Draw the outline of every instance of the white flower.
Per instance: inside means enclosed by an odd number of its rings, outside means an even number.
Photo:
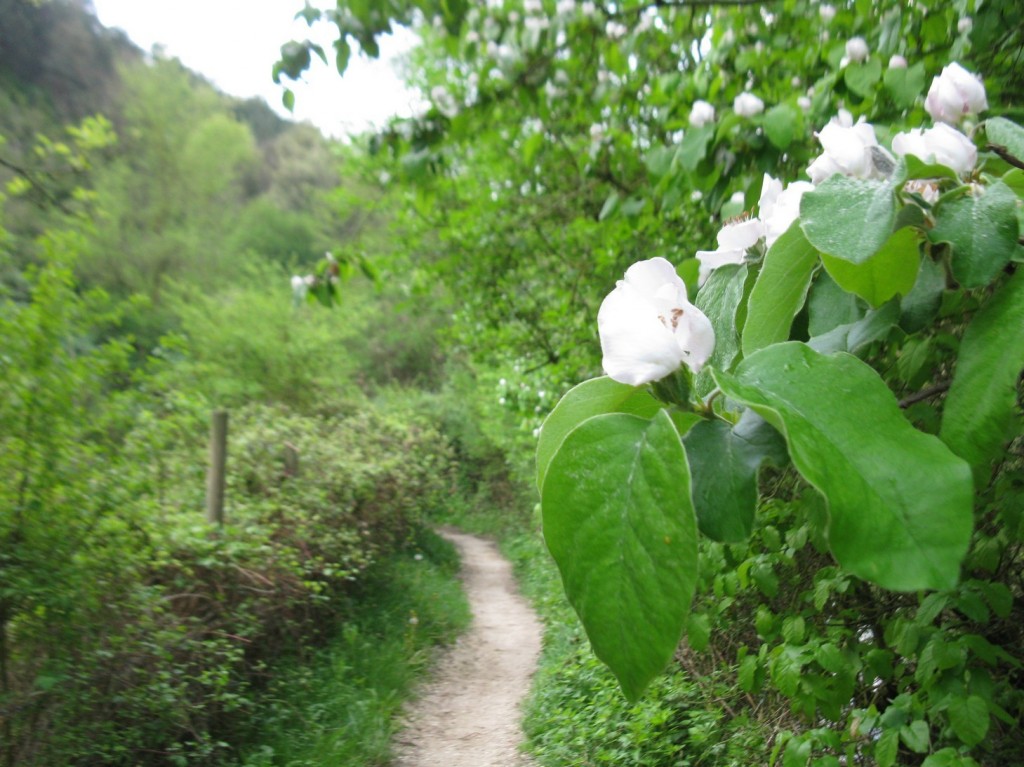
[[[715,121],[715,108],[709,103],[702,100],[696,100],[693,104],[689,118],[690,126],[698,128]]]
[[[798,106],[805,112],[809,111],[812,104],[811,99],[806,96],[800,96],[797,100]]]
[[[826,23],[830,23],[836,14],[836,11],[835,7],[829,4],[823,4],[819,6],[819,13],[820,19]]]
[[[713,251],[697,251],[696,256],[700,263],[699,276],[699,285],[703,285],[713,270],[729,264],[743,264],[748,249],[754,246],[764,234],[764,228],[760,219],[754,218],[728,223],[720,230],[717,236],[718,247]]]
[[[625,25],[615,21],[609,21],[606,25],[605,31],[608,38],[615,40],[622,38],[627,34],[629,30]]]
[[[944,123],[939,123],[931,129],[915,129],[895,135],[892,140],[892,149],[897,156],[914,155],[926,163],[943,165],[961,174],[969,173],[977,163],[977,151],[975,146],[966,135]]]
[[[758,206],[759,218],[764,226],[765,245],[769,248],[790,226],[799,216],[800,201],[804,193],[814,188],[813,184],[803,181],[793,182],[783,189],[781,182],[765,174]]]
[[[890,59],[888,65],[889,69],[906,69],[908,65],[906,58],[898,54],[893,54]]]
[[[833,119],[816,135],[825,153],[813,161],[806,171],[815,185],[837,173],[854,178],[878,178],[887,176],[894,163],[890,154],[878,144],[873,127],[862,119],[854,125],[848,112],[841,112],[839,117]]]
[[[576,9],[575,0],[559,0],[556,4],[556,14],[560,16],[568,16],[574,14]]]
[[[311,274],[304,276],[303,281],[307,287],[313,287],[316,283],[316,277]]]
[[[445,116],[451,118],[457,114],[458,110],[458,106],[455,100],[444,86],[439,86],[432,87],[431,94],[431,100],[439,112]]]
[[[589,0],[585,0],[580,6],[580,11],[583,16],[589,18],[596,16],[597,10],[595,3]]]
[[[291,276],[291,286],[293,290],[297,293],[305,289],[305,281],[302,276],[296,275]]]
[[[524,29],[528,32],[537,34],[549,28],[550,22],[547,17],[539,16],[529,16],[524,21]]]
[[[969,33],[973,27],[973,22],[971,17],[963,17],[958,20],[957,29],[959,34],[964,34]]]
[[[968,114],[978,114],[988,108],[984,85],[978,77],[966,70],[957,63],[952,63],[944,68],[939,76],[933,79],[925,101],[925,108],[935,121],[956,124]]]
[[[613,379],[621,383],[637,386],[664,378],[684,364],[696,373],[712,354],[715,341],[713,328],[705,315],[688,301],[685,286],[670,263],[663,258],[657,257],[633,264],[602,303],[598,315],[598,324],[605,372]]]
[[[539,14],[543,13],[543,5],[541,0],[523,0],[523,9],[526,14]]]
[[[735,191],[730,197],[730,202],[737,205],[743,206],[745,202],[745,193],[741,191]]]
[[[848,40],[845,45],[846,61],[860,63],[866,60],[869,54],[869,48],[865,40],[861,37],[855,37]]]
[[[929,204],[935,204],[941,195],[938,185],[935,181],[923,179],[913,179],[906,182],[903,189],[907,192],[916,194],[920,196]]]
[[[752,117],[764,111],[764,102],[756,96],[746,91],[735,97],[733,106],[735,113],[743,117]]]

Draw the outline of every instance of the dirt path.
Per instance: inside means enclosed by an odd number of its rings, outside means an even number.
[[[520,703],[527,693],[541,647],[542,625],[526,601],[517,592],[510,565],[500,554],[494,544],[470,535],[445,530],[442,535],[456,545],[462,558],[462,577],[474,618],[469,630],[441,660],[434,674],[406,715],[406,726],[397,738],[395,767],[529,767],[533,763],[517,751],[522,740]]]

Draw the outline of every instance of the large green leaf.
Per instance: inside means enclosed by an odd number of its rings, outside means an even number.
[[[809,339],[808,345],[815,350],[825,354],[844,351],[855,354],[868,345],[886,337],[899,318],[900,312],[899,302],[893,300],[876,309],[871,309],[860,319],[854,322],[838,326],[827,332]]]
[[[1007,119],[1000,117],[994,117],[985,121],[984,125],[987,139],[991,144],[1020,161],[1024,161],[1024,129]]]
[[[982,741],[985,737],[989,728],[990,722],[989,708],[984,698],[978,695],[972,695],[965,698],[955,698],[950,701],[948,712],[951,726],[956,734],[966,745],[973,747]]]
[[[892,232],[896,214],[895,187],[902,183],[903,172],[898,169],[891,179],[883,180],[863,180],[834,175],[801,197],[800,221],[809,242],[823,253],[855,263],[862,263],[872,256],[886,243]]]
[[[569,433],[552,459],[542,489],[543,530],[548,547],[560,570],[566,593],[582,622],[597,656],[614,671],[626,696],[634,701],[653,677],[670,661],[685,627],[697,577],[697,523],[690,495],[689,471],[683,445],[668,413],[662,410],[651,420],[620,413],[594,416]]]
[[[748,301],[747,314],[742,333],[742,349],[745,356],[763,347],[788,339],[793,319],[803,306],[814,270],[818,262],[818,253],[807,240],[798,223],[794,223],[769,249]]]
[[[964,333],[952,385],[945,402],[940,437],[957,454],[970,463],[980,486],[987,485],[991,463],[1000,453],[1014,425],[1018,378],[1024,365],[1024,271],[1018,270],[977,313]]]
[[[825,268],[838,285],[847,291],[861,297],[875,308],[897,295],[907,295],[914,286],[920,263],[918,243],[920,238],[919,232],[911,228],[904,228],[893,233],[879,251],[863,263],[855,264],[845,260],[823,255],[822,260]]]
[[[1018,223],[1016,211],[1016,195],[1001,181],[996,181],[976,195],[968,194],[945,201],[935,208],[936,223],[929,233],[929,238],[934,242],[948,242],[952,248],[952,272],[957,281],[967,289],[988,285],[1014,256],[1018,245]]]
[[[767,460],[781,466],[785,459],[785,445],[777,431],[749,410],[735,427],[722,421],[702,420],[690,429],[684,439],[692,480],[692,496],[701,532],[714,540],[728,542],[738,542],[747,538],[752,528],[758,495],[757,476],[760,468]]]
[[[821,355],[802,343],[789,342],[765,348],[741,362],[734,375],[715,371],[715,379],[727,396],[754,409],[785,435],[795,468],[827,499],[829,514],[829,546],[841,565],[856,575],[892,590],[949,589],[958,581],[959,564],[967,550],[971,534],[973,486],[969,467],[938,439],[916,430],[903,416],[892,393],[873,369],[850,354]]]
[[[663,406],[646,390],[617,382],[607,377],[600,377],[583,382],[566,393],[544,421],[538,440],[536,461],[538,489],[543,487],[544,478],[551,459],[567,434],[585,420],[596,415],[619,412],[651,417]]]
[[[905,68],[898,68],[890,67],[886,69],[883,79],[885,87],[889,91],[897,105],[902,108],[907,108],[913,105],[916,100],[924,92],[926,75],[924,65],[921,61],[912,66]]]
[[[850,63],[844,71],[844,81],[851,91],[862,97],[872,96],[876,85],[882,76],[882,67],[880,58],[876,56],[863,63]]]
[[[715,333],[715,348],[707,364],[714,367],[728,370],[739,351],[739,329],[736,322],[737,309],[742,301],[748,271],[746,265],[734,265],[730,264],[714,270],[696,296],[695,305],[709,318]]]

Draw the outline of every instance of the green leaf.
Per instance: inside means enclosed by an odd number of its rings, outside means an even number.
[[[878,767],[894,767],[898,751],[898,732],[894,730],[886,730],[879,738],[874,749],[875,757]]]
[[[644,389],[619,383],[607,377],[601,377],[580,383],[564,395],[543,423],[537,444],[537,489],[543,487],[544,479],[549,463],[568,433],[588,418],[606,413],[626,413],[648,418],[653,416],[663,406]]]
[[[1024,162],[1024,129],[1004,117],[994,117],[985,121],[984,125],[987,139],[990,144],[997,146],[1018,160]]]
[[[916,753],[924,753],[928,750],[930,743],[930,734],[928,726],[926,722],[922,720],[917,720],[900,728],[899,733],[901,739],[910,750]]]
[[[794,105],[783,103],[770,108],[765,114],[762,123],[765,134],[773,145],[780,150],[785,151],[790,145],[796,136],[802,134],[802,113]]]
[[[815,267],[818,262],[818,252],[808,242],[798,224],[794,223],[769,249],[748,300],[747,316],[742,333],[742,348],[744,357],[759,349],[788,339],[793,319],[803,306]]]
[[[848,64],[844,71],[844,81],[851,91],[862,97],[872,96],[876,85],[882,77],[882,66],[879,57],[875,56],[863,63],[856,62]]]
[[[978,763],[971,757],[963,756],[955,749],[951,747],[947,747],[936,752],[928,756],[920,767],[979,767]]]
[[[946,278],[942,266],[926,256],[922,261],[913,288],[903,298],[900,304],[901,315],[899,321],[901,327],[909,333],[914,333],[928,326],[934,319],[941,305],[942,296],[946,285]]]
[[[687,626],[687,636],[690,647],[697,652],[701,652],[708,646],[710,638],[710,621],[707,615],[702,613],[698,614],[690,614]]]
[[[707,154],[707,148],[709,143],[714,136],[715,130],[714,124],[708,124],[696,129],[691,129],[686,132],[679,146],[676,156],[676,161],[681,167],[690,172],[694,171]]]
[[[295,96],[294,92],[290,89],[286,88],[282,95],[282,103],[285,109],[291,112],[294,110]]]
[[[828,500],[830,548],[841,565],[858,576],[893,590],[941,589],[954,587],[971,536],[973,487],[968,466],[936,438],[918,431],[904,418],[893,395],[872,367],[845,353],[825,357],[803,344],[793,342],[767,347],[741,362],[733,376],[715,370],[715,379],[727,396],[755,410],[785,435],[794,466]]]
[[[737,322],[737,311],[743,299],[748,271],[746,265],[733,265],[729,264],[714,270],[696,295],[695,304],[709,318],[715,333],[715,348],[706,365],[728,370],[739,353],[740,343]],[[711,387],[702,387],[699,373],[697,384],[698,393],[707,394]]]
[[[800,221],[808,241],[823,253],[855,263],[863,263],[881,248],[891,236],[896,215],[895,185],[893,179],[883,181],[857,179],[834,175],[803,195],[800,206]],[[893,175],[898,180],[902,174],[898,173]]]
[[[980,487],[987,485],[992,461],[999,456],[1014,427],[1018,377],[1024,365],[1024,270],[1018,270],[977,313],[964,333],[952,384],[944,405],[940,437],[952,450],[971,465]]]
[[[948,242],[952,248],[952,272],[957,281],[968,289],[988,285],[1014,256],[1017,248],[1018,226],[1016,211],[1016,195],[1001,181],[996,181],[976,195],[970,194],[962,195],[942,202],[935,207],[936,224],[929,232],[929,238],[934,242]]]
[[[886,337],[899,318],[900,309],[898,301],[893,300],[876,309],[870,310],[858,321],[837,327],[823,335],[812,337],[807,344],[816,351],[826,354],[836,352],[847,351],[854,355],[868,345]]]
[[[652,420],[621,413],[594,416],[569,433],[551,460],[541,492],[544,538],[559,568],[567,595],[582,622],[597,656],[611,668],[628,699],[635,701],[648,683],[670,661],[686,624],[697,576],[697,523],[690,497],[689,472],[684,449],[670,416],[661,410]]]
[[[809,291],[807,302],[808,316],[808,332],[811,337],[820,336],[840,326],[852,324],[863,318],[865,311],[856,296],[841,289],[826,271],[819,271]]]
[[[845,260],[823,255],[821,260],[829,274],[841,288],[863,298],[873,307],[877,307],[897,295],[908,295],[915,283],[921,259],[918,246],[920,235],[916,229],[904,228],[894,232],[879,251],[862,263],[855,264]]]
[[[923,61],[905,68],[887,68],[883,77],[884,84],[898,107],[907,108],[913,106],[918,97],[925,91],[925,84],[926,74]]]
[[[779,447],[784,448],[781,438],[775,430],[757,417],[763,430],[752,429],[750,419],[735,428],[722,421],[701,420],[689,430],[684,439],[692,477],[692,496],[701,532],[714,540],[726,542],[737,542],[747,539],[752,528],[758,495],[757,477],[760,467],[767,461],[778,462]],[[771,440],[770,434],[774,434],[775,444]]]

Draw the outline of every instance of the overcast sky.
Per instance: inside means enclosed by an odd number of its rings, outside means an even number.
[[[238,97],[262,96],[279,114],[288,115],[281,105],[281,88],[273,83],[270,70],[278,58],[281,45],[291,39],[303,39],[311,35],[304,21],[294,21],[294,16],[303,6],[302,0],[92,0],[98,17],[104,26],[121,28],[142,49],[149,52],[155,44],[163,45],[168,55],[178,57],[186,66],[204,75],[222,91]],[[312,121],[326,133],[336,136],[382,125],[391,114],[411,115],[418,100],[415,94],[404,89],[393,62],[414,43],[415,35],[402,30],[381,42],[381,59],[374,61],[354,55],[344,77],[314,57],[314,65],[305,82],[292,86],[296,94],[295,119]],[[329,29],[326,24],[319,40],[331,61]]]

